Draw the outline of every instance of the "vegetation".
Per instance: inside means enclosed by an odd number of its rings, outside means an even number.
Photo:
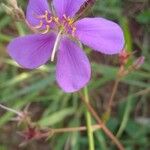
[[[150,12],[148,9],[148,0],[128,0],[124,1],[120,0],[97,0],[95,5],[90,9],[89,16],[99,16],[104,17],[119,23],[123,28],[126,40],[126,48],[127,52],[132,54],[126,66],[128,68],[141,56],[145,56],[145,61],[143,65],[126,75],[119,79],[112,103],[111,113],[108,113],[109,105],[109,101],[113,91],[115,82],[118,78],[117,73],[120,66],[118,56],[107,56],[94,52],[87,48],[85,48],[91,62],[92,68],[92,78],[88,86],[88,93],[90,102],[94,109],[110,130],[120,141],[124,146],[126,150],[150,150],[150,108],[150,66],[149,35]],[[23,110],[29,105],[28,110],[33,121],[43,128],[55,128],[76,127],[85,126],[86,124],[85,114],[86,108],[82,100],[83,90],[79,92],[71,94],[67,94],[62,91],[55,82],[55,64],[51,62],[44,66],[38,69],[29,71],[21,68],[7,55],[7,45],[11,40],[11,39],[20,35],[24,35],[30,32],[23,22],[15,22],[10,15],[6,14],[5,10],[1,8],[0,11],[0,103],[13,109],[18,110]],[[20,136],[19,131],[23,132],[25,126],[17,126],[17,123],[11,120],[14,116],[14,114],[0,108],[0,150],[14,150],[18,149],[29,150],[46,150],[50,149],[59,150],[87,150],[89,145],[88,137],[86,131],[82,132],[71,132],[55,134],[45,141],[44,139],[30,141],[30,142],[21,147],[18,146],[24,141],[24,138]],[[103,131],[101,129],[94,131],[94,136],[95,150],[113,150],[117,149],[115,145]],[[27,5],[26,1],[20,0],[19,5],[25,10]],[[92,116],[92,125],[98,124]],[[4,0],[0,2],[5,2]]]

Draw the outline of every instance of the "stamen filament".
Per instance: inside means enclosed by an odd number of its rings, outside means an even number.
[[[40,23],[38,25],[34,26],[35,29],[39,29],[43,26],[43,22],[41,20]]]
[[[44,15],[36,15],[34,16],[38,19],[45,19],[48,15],[48,10],[47,12],[46,10]]]
[[[61,34],[63,31],[64,30],[60,30],[56,38],[56,39],[52,53],[51,58],[52,63],[54,60],[55,55],[57,50],[58,50],[58,47],[60,43],[61,38]]]
[[[46,20],[47,21],[45,22],[50,23],[53,21],[53,17],[49,17],[51,18],[49,20],[47,15]]]
[[[42,34],[45,34],[49,32],[50,28],[50,26],[48,25],[46,25],[46,28],[43,32],[42,30]]]

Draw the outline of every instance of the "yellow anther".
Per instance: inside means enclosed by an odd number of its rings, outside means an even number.
[[[66,16],[64,13],[63,18],[64,19],[60,19],[56,16],[50,16],[48,11],[46,10],[44,15],[36,15],[35,17],[38,19],[40,19],[39,25],[37,25],[34,27],[32,28],[39,29],[44,25],[42,24],[45,24],[46,22],[45,29],[40,31],[42,32],[40,33],[44,34],[48,33],[50,29],[50,23],[52,22],[56,23],[56,31],[57,29],[63,31],[60,33],[64,32],[62,33],[70,33],[70,29],[71,30],[71,34],[74,38],[75,34],[76,28],[74,25],[74,19]]]
[[[69,19],[68,22],[69,25],[71,25],[75,22],[74,21],[73,19]]]
[[[58,23],[59,23],[59,18],[57,17],[53,17],[55,22]]]
[[[50,26],[48,25],[46,25],[46,29],[42,31],[42,34],[45,34],[49,32],[50,28]]]
[[[69,24],[67,25],[72,25],[74,21],[75,20],[68,17],[64,14],[63,16],[64,20]]]
[[[34,26],[33,27],[33,28],[38,29],[39,29],[43,26],[43,22],[40,20],[39,24]]]

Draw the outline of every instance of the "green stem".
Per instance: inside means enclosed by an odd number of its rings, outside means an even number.
[[[88,137],[89,143],[89,150],[95,150],[94,145],[94,139],[92,125],[92,120],[90,112],[86,109],[85,115],[86,115],[87,130]],[[84,94],[86,102],[89,102],[88,88],[86,86],[84,89]]]

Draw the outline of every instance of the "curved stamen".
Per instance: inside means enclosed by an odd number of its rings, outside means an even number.
[[[34,14],[34,16],[38,19],[45,19],[48,15],[48,11],[46,10],[44,15],[40,15]]]
[[[51,16],[49,20],[48,15],[48,11],[46,11],[45,14],[45,19],[47,23],[51,23],[53,21],[53,17]]]
[[[49,17],[51,18],[49,20],[47,15],[46,17],[46,21],[47,23],[51,23],[53,21],[53,17]]]
[[[43,25],[43,21],[41,19],[39,23],[40,24],[33,26],[33,28],[38,29],[40,29]]]
[[[49,32],[50,28],[50,26],[48,25],[46,25],[46,29],[41,32],[43,34],[45,34]]]
[[[52,16],[48,14],[50,13],[46,10],[44,15],[36,15],[34,16],[38,19],[40,19],[39,25],[33,26],[34,29],[40,29],[43,25],[44,23],[46,27],[46,29],[42,31],[39,31],[43,33],[41,34],[45,34],[49,32],[52,21],[55,24],[56,30],[60,30],[62,31],[63,29],[64,33],[71,34],[72,37],[76,36],[75,35],[76,27],[74,25],[74,19],[69,17],[64,14],[63,17],[63,19],[60,19],[56,16]],[[52,62],[54,58],[53,59],[54,55],[52,58]]]

